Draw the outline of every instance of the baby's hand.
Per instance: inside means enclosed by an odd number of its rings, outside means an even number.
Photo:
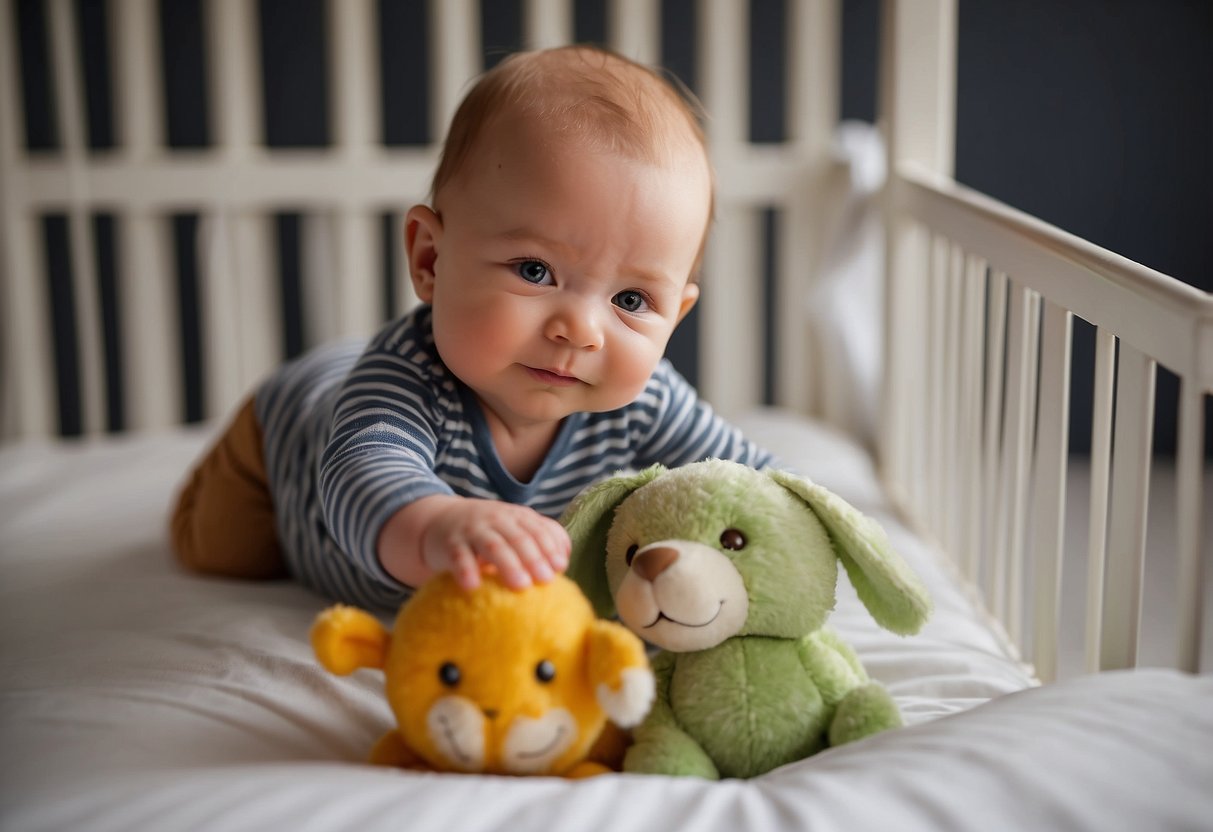
[[[414,586],[434,572],[451,572],[462,588],[471,589],[479,585],[481,569],[495,570],[508,587],[519,589],[537,582],[545,582],[567,567],[571,545],[567,532],[559,523],[529,508],[505,502],[441,495],[436,495],[418,501],[402,510],[388,522],[380,539],[380,557],[388,571]]]

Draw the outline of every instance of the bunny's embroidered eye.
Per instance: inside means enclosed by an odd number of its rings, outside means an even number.
[[[638,544],[633,544],[627,549],[625,557],[627,566],[630,566],[638,550]]]
[[[441,683],[448,687],[455,687],[461,681],[461,674],[457,665],[451,662],[445,662],[439,667],[438,674]]]
[[[731,528],[725,530],[720,537],[720,544],[724,549],[735,551],[743,549],[747,542],[745,536],[737,529]]]
[[[552,662],[546,659],[539,662],[535,669],[535,673],[536,677],[540,682],[547,683],[552,681],[556,674],[556,669]]]

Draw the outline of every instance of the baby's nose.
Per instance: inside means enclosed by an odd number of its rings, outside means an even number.
[[[547,325],[547,336],[553,340],[567,343],[576,348],[596,350],[603,346],[603,329],[596,312],[584,303],[569,303],[553,314]]]

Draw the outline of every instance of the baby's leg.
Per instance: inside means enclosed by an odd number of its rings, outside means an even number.
[[[240,409],[224,433],[194,469],[180,496],[171,520],[172,543],[178,560],[187,568],[203,573],[250,579],[267,579],[285,577],[287,572],[277,535],[265,467],[261,430],[251,396]]]

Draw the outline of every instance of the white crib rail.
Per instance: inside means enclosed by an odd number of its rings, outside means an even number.
[[[1066,484],[1071,318],[1076,315],[1097,327],[1089,549],[1087,669],[1130,668],[1138,663],[1154,411],[1155,367],[1161,364],[1180,378],[1176,517],[1154,518],[1154,522],[1175,523],[1179,544],[1177,665],[1195,671],[1199,664],[1203,598],[1203,407],[1213,388],[1213,297],[1084,241],[908,162],[899,168],[892,195],[893,211],[912,225],[899,242],[902,251],[927,250],[900,260],[895,278],[924,297],[924,306],[910,310],[889,353],[891,374],[913,374],[923,381],[924,404],[914,402],[911,385],[890,386],[884,471],[908,508],[948,552],[980,552],[982,560],[960,559],[967,576],[982,587],[986,604],[1047,680],[1055,675]],[[982,341],[969,328],[982,318],[989,322]]]
[[[380,310],[378,219],[425,197],[438,145],[388,149],[380,143],[375,3],[370,0],[328,0],[332,147],[304,150],[268,149],[262,135],[256,0],[207,0],[203,8],[212,146],[202,150],[170,149],[164,136],[156,0],[117,0],[109,4],[119,140],[112,152],[87,149],[74,2],[46,0],[60,147],[54,152],[27,153],[24,144],[14,0],[0,0],[0,178],[2,205],[0,439],[57,434],[60,428],[53,340],[40,233],[43,216],[64,214],[69,225],[82,433],[104,432],[107,393],[92,235],[95,214],[115,215],[122,324],[119,345],[127,429],[165,426],[183,420],[182,348],[171,222],[173,213],[196,214],[204,417],[223,415],[283,353],[274,257],[274,211],[303,211],[304,312],[313,339],[367,332],[390,310]],[[837,117],[837,71],[840,21],[837,0],[793,0],[788,3],[788,141],[758,147],[748,140],[747,4],[729,0],[701,0],[696,12],[698,69],[719,183],[719,220],[705,265],[705,290],[701,312],[701,389],[728,415],[762,401],[763,326],[759,287],[760,211],[775,207],[785,215],[778,250],[780,354],[797,358],[780,363],[776,395],[780,403],[806,411],[814,402],[801,297],[815,263],[814,221],[828,197],[829,139]],[[442,130],[481,63],[479,4],[473,0],[429,0],[431,124]],[[650,64],[660,59],[660,4],[646,0],[612,0],[607,18],[612,47]],[[523,40],[534,47],[571,41],[572,0],[526,0]],[[414,300],[402,265],[396,278],[401,306]]]

